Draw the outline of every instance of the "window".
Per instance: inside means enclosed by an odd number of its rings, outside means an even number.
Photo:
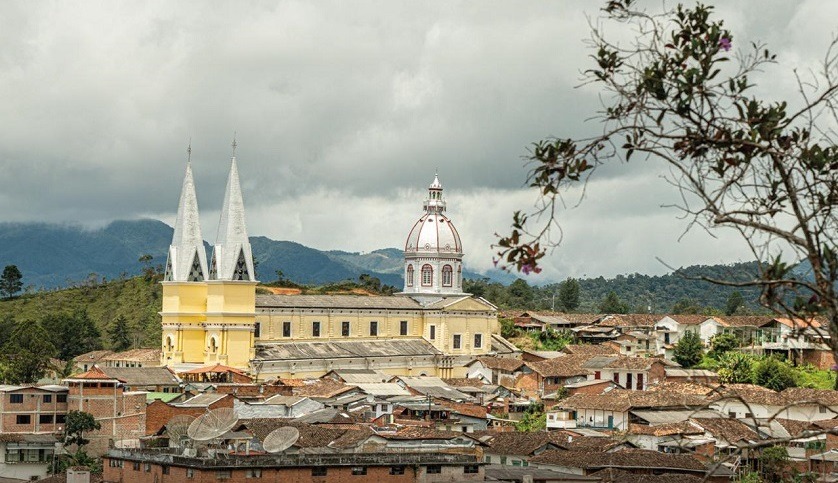
[[[474,335],[474,348],[482,348],[482,334],[479,333]]]
[[[358,466],[356,467],[352,467],[351,472],[351,474],[355,476],[366,475],[367,473],[367,468],[364,466]]]
[[[616,373],[616,371],[613,375],[613,381],[618,384],[619,384],[619,373]]]
[[[315,337],[320,337],[320,321],[316,321],[312,323],[312,336]]]
[[[464,468],[464,473],[467,474],[475,474],[479,472],[479,467],[476,465],[465,465]]]
[[[23,403],[24,398],[22,394],[11,394],[10,397],[10,403],[15,404],[19,404]]]
[[[42,424],[52,424],[53,422],[53,415],[49,415],[41,414],[43,415],[39,415],[39,423]]]
[[[261,329],[260,324],[258,321],[255,325],[254,330],[254,337],[258,338],[259,336],[260,338],[260,331]]]
[[[637,378],[636,389],[639,390],[643,390],[644,382],[644,375],[642,374],[637,374]]]
[[[16,424],[31,424],[31,415],[16,415]]]
[[[140,469],[140,463],[138,462],[133,462],[133,470],[135,471],[139,471]]]
[[[349,337],[350,335],[350,322],[346,321],[345,320],[342,324],[341,333],[343,337]]]
[[[460,334],[457,334],[453,335],[453,348],[456,349],[460,349],[461,347],[461,336]]]
[[[412,265],[412,264],[407,266],[407,274],[406,278],[408,287],[412,287],[414,284],[414,269]]]
[[[405,473],[405,467],[403,466],[395,466],[390,468],[390,470],[389,474],[392,475],[404,475]]]
[[[433,268],[427,264],[422,267],[421,272],[421,276],[422,286],[432,286],[433,282]]]
[[[507,457],[503,456],[501,456],[500,460],[500,464],[502,465],[506,465],[507,461]]]
[[[194,468],[187,468],[186,471],[186,477],[191,479],[194,478]]]
[[[58,394],[56,398],[57,403],[66,403],[67,401],[67,395],[65,394]]]
[[[231,470],[220,470],[216,471],[216,479],[222,480],[225,479],[229,479],[232,477]]]
[[[626,386],[625,384],[626,389],[631,389],[633,380],[633,376],[631,373],[627,373],[626,376]]]
[[[370,324],[370,336],[377,336],[378,334],[378,325],[377,321],[371,321]]]
[[[250,468],[252,469],[247,469],[245,472],[245,477],[248,478],[261,478],[262,476],[262,470],[259,468]]]
[[[819,413],[825,413],[827,412],[827,408],[826,407],[821,405],[820,407],[819,405]]]
[[[43,403],[51,403],[52,401],[52,395],[43,395]]]
[[[149,463],[144,463],[144,471],[147,472],[151,472],[151,464]]]
[[[287,337],[285,338],[291,337],[291,322],[287,321],[283,322],[282,329],[282,337]]]
[[[327,467],[313,467],[311,472],[312,476],[327,476]]]
[[[626,352],[631,352],[632,348],[632,347],[627,345],[626,348]]]
[[[163,465],[165,466],[162,466],[162,474],[166,475],[170,474],[170,468],[171,467]]]
[[[442,282],[443,286],[447,287],[451,287],[453,283],[453,271],[451,265],[445,265],[442,269]]]
[[[669,334],[668,332],[664,334],[664,343],[668,345],[669,343],[670,345],[670,332]]]
[[[440,474],[441,472],[441,465],[431,465],[427,466],[427,474]]]
[[[56,415],[56,417],[55,421],[57,424],[61,424],[65,423],[66,417],[66,415],[60,414],[58,415]]]
[[[400,321],[400,336],[404,336],[408,335],[408,321]]]
[[[435,325],[430,325],[429,331],[430,331],[429,335],[429,339],[431,340],[435,340],[436,338],[436,329]]]

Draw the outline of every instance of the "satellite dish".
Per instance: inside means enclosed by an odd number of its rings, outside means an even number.
[[[166,424],[166,432],[169,438],[170,445],[175,444],[179,447],[187,436],[188,428],[195,419],[194,417],[187,415],[176,415],[169,420]]]
[[[207,441],[218,438],[231,429],[237,424],[238,420],[232,408],[220,408],[208,412],[191,422],[188,428],[187,433],[188,437],[196,441]]]
[[[299,438],[300,434],[297,428],[288,426],[279,428],[268,434],[262,444],[263,448],[270,453],[279,453],[284,451],[296,443]]]

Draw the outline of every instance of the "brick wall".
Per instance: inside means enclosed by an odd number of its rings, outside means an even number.
[[[67,402],[58,402],[58,395],[66,397],[66,393],[56,393],[33,387],[9,392],[0,393],[0,432],[12,433],[54,432],[64,425],[62,418],[66,415],[68,408]],[[21,421],[28,416],[28,422],[17,423],[21,415]],[[22,398],[21,402],[13,404],[12,399]],[[45,421],[41,421],[43,416]]]
[[[811,364],[822,370],[830,370],[836,363],[835,355],[829,350],[808,350],[804,352],[803,359],[803,363]]]
[[[196,417],[203,415],[209,410],[220,408],[232,408],[235,397],[231,395],[227,395],[205,408],[201,407],[179,407],[157,400],[153,402],[146,407],[145,434],[155,434],[173,417],[177,415],[186,415]]]

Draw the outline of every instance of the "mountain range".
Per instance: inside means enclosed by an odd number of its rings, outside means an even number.
[[[87,279],[93,274],[100,280],[136,275],[146,266],[139,259],[145,255],[152,255],[152,266],[164,266],[174,229],[159,220],[144,219],[127,221],[115,221],[100,229],[85,229],[77,226],[36,223],[0,223],[0,267],[15,264],[23,273],[25,285],[40,289],[51,289],[73,285]],[[290,241],[279,241],[260,236],[250,238],[258,279],[266,282],[277,280],[277,271],[281,271],[284,277],[297,283],[315,285],[346,280],[357,280],[360,275],[365,273],[380,279],[382,284],[402,287],[403,252],[395,248],[385,248],[366,253],[355,253],[340,251],[322,251]],[[515,276],[496,269],[486,274],[479,274],[466,268],[464,278],[485,278],[507,284],[515,280]],[[205,242],[207,253],[211,254],[210,245]]]

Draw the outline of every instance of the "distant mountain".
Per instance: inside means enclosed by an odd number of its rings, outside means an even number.
[[[101,229],[86,229],[76,226],[35,223],[0,223],[0,267],[11,264],[17,265],[24,275],[24,284],[49,289],[67,286],[86,279],[91,273],[110,279],[138,274],[144,268],[139,258],[146,254],[152,255],[152,265],[164,265],[174,229],[159,220],[147,220],[115,221]],[[388,248],[361,254],[339,251],[322,251],[289,241],[278,241],[263,237],[251,237],[254,258],[257,264],[257,277],[263,281],[276,280],[279,269],[285,278],[304,284],[322,284],[350,279],[355,280],[364,273],[377,277],[385,284],[400,287],[403,283],[402,275],[403,253],[400,249]],[[494,270],[489,276],[490,280],[509,283],[515,279],[513,275]],[[465,269],[464,278],[482,278],[480,274]],[[212,254],[207,243],[208,257]]]

